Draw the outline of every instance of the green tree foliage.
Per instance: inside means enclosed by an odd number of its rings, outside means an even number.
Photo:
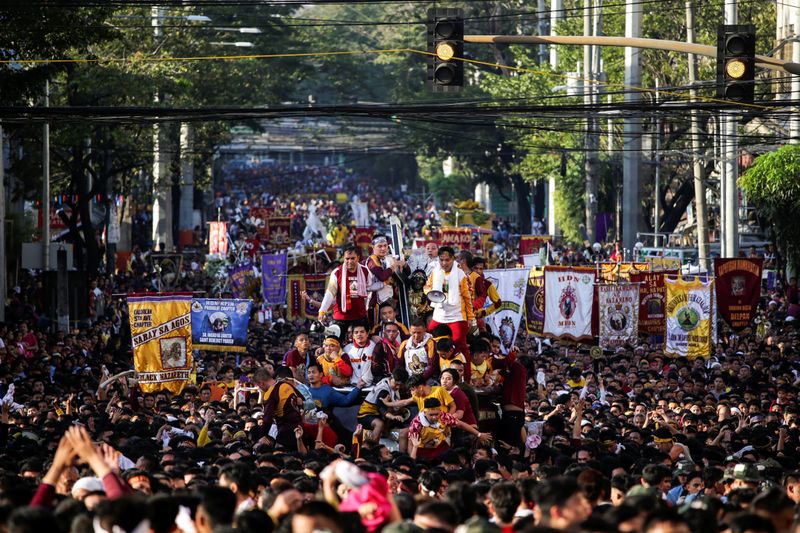
[[[786,145],[776,150],[762,155],[756,158],[754,163],[739,180],[739,184],[747,196],[748,200],[754,204],[760,213],[770,221],[778,241],[781,245],[787,258],[796,266],[800,265],[800,228],[795,217],[800,210],[800,145]]]

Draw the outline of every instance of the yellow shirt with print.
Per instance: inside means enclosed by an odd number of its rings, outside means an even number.
[[[454,400],[450,394],[441,386],[433,386],[429,395],[424,397],[414,396],[415,401],[420,411],[424,410],[424,403],[427,398],[435,398],[439,400],[441,405],[441,410],[444,412],[449,412],[449,408],[450,404],[454,403]]]

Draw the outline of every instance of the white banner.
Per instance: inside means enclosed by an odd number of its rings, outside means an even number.
[[[571,268],[553,267],[545,267],[545,300],[544,335],[575,341],[592,339],[592,331],[591,327],[595,276],[593,269],[581,270]]]
[[[486,318],[486,322],[493,334],[501,338],[501,351],[506,355],[513,346],[519,329],[524,308],[524,302],[528,277],[530,270],[526,268],[517,269],[485,270],[484,277],[495,286],[502,301],[501,306],[493,313]],[[486,306],[490,306],[492,302],[487,297]]]
[[[636,345],[638,338],[639,284],[606,284],[599,286],[599,302],[600,312],[599,316],[600,344],[601,348],[615,348],[627,345]]]

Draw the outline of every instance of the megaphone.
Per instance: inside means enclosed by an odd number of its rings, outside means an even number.
[[[326,326],[320,321],[314,321],[310,327],[310,331],[313,333],[320,333],[327,337],[331,336],[340,337],[341,333],[341,329],[339,325],[333,324]]]
[[[444,291],[432,290],[427,293],[427,297],[430,302],[435,303],[441,303],[445,301],[446,297]]]

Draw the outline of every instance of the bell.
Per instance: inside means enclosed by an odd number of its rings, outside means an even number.
[[[432,290],[427,293],[427,297],[430,302],[435,303],[441,303],[445,301],[446,297],[444,291]]]

